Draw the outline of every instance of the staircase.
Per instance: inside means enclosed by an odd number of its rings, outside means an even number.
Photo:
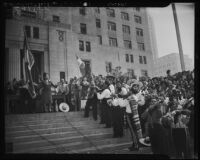
[[[97,153],[101,154],[110,153],[114,153],[147,154],[151,153],[150,148],[145,147],[140,149],[140,151],[136,152],[132,152],[128,151],[128,147],[130,147],[132,143],[130,134],[128,129],[125,129],[124,132],[125,136],[121,138],[112,138],[113,131],[112,128],[104,128],[105,125],[99,123],[99,121],[94,121],[92,117],[88,118],[83,118],[83,111],[77,112],[69,112],[65,113],[61,112],[49,113],[25,114],[15,115],[6,115],[5,123],[5,129],[6,143],[13,143],[13,149],[12,153],[64,153]]]

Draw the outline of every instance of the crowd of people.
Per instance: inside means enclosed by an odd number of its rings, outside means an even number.
[[[155,77],[151,79],[147,77],[142,77],[138,80],[125,77],[116,77],[109,75],[105,77],[101,75],[97,76],[83,77],[78,78],[76,77],[70,79],[69,83],[63,79],[55,85],[49,80],[48,74],[45,74],[39,84],[35,84],[36,91],[39,93],[36,100],[30,100],[22,86],[24,85],[22,81],[18,82],[15,79],[12,84],[7,84],[7,94],[19,94],[22,98],[22,103],[26,104],[29,102],[24,102],[25,97],[27,97],[28,101],[34,105],[31,106],[39,106],[39,109],[34,109],[38,112],[50,112],[55,111],[55,107],[53,107],[52,94],[61,94],[66,96],[66,102],[69,106],[71,111],[79,111],[84,103],[84,116],[85,118],[89,117],[90,110],[92,110],[94,120],[100,119],[100,123],[105,125],[106,128],[113,128],[113,138],[122,137],[124,136],[124,129],[129,127],[133,143],[129,150],[138,150],[142,145],[151,146],[153,154],[163,154],[180,158],[190,158],[191,155],[190,144],[194,136],[194,71],[184,71],[171,75],[169,69],[166,77]]]

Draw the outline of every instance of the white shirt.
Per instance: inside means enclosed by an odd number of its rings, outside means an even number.
[[[128,93],[126,88],[124,87],[122,87],[121,90],[120,95],[126,95]]]
[[[115,88],[113,84],[110,84],[109,89],[110,87],[111,93],[111,94],[115,94]]]
[[[141,106],[145,104],[145,99],[141,92],[140,91],[137,95],[136,93],[136,97],[138,98],[138,105]]]
[[[109,89],[105,89],[101,94],[99,93],[97,93],[97,98],[101,100],[101,99],[106,98],[110,98],[111,94],[110,90]]]

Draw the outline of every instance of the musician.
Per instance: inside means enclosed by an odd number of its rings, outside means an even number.
[[[122,108],[122,107],[118,105],[119,106],[113,106],[113,138],[122,137],[123,135],[123,130],[124,114],[124,108]],[[119,98],[125,98],[125,95],[127,95],[127,91],[125,87],[123,87],[120,81],[117,81],[116,86],[116,96]]]
[[[93,116],[93,118],[96,122],[97,118],[97,89],[95,85],[95,82],[93,81],[91,81],[91,83],[88,89],[87,98],[87,100],[85,108],[84,117],[89,117],[89,111],[91,106],[92,106]]]
[[[104,122],[105,121],[106,126],[104,127],[109,128],[111,128],[111,123],[112,125],[111,118],[111,109],[107,102],[107,100],[111,99],[111,92],[109,88],[110,84],[109,81],[106,80],[104,84],[104,89],[102,93],[97,93],[97,96],[99,100],[102,100],[101,109],[102,107],[102,118],[101,116],[102,120],[100,121]]]
[[[53,111],[52,106],[52,100],[51,87],[53,86],[54,88],[58,87],[55,85],[50,81],[48,73],[44,73],[43,75],[43,79],[44,79],[42,83],[41,90],[41,100],[43,108],[43,111],[46,112],[51,112]]]
[[[141,98],[140,94],[138,94],[139,92],[139,83],[136,79],[131,85],[131,90],[130,88],[131,94],[128,98],[127,98],[129,102],[129,106],[126,107],[127,117],[127,121],[131,132],[133,143],[131,147],[129,147],[129,149],[130,151],[139,150],[139,140],[143,137],[142,134],[141,126],[139,117],[138,112],[138,105],[140,104],[144,104],[144,103]]]

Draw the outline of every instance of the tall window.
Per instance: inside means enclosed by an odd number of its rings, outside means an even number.
[[[39,27],[33,27],[33,38],[38,39],[39,39]]]
[[[101,46],[102,44],[102,36],[100,35],[96,36],[98,37],[98,42]]]
[[[84,41],[80,40],[79,41],[79,49],[80,51],[84,51]]]
[[[128,49],[132,49],[132,46],[131,41],[125,40],[124,41],[124,47]]]
[[[118,46],[117,43],[117,38],[113,38],[109,37],[109,45],[112,46],[117,47]]]
[[[141,16],[136,16],[135,14],[134,18],[135,22],[141,24],[142,22]]]
[[[141,75],[143,76],[147,76],[148,78],[148,71],[146,70],[141,70]]]
[[[26,37],[27,36],[29,39],[31,36],[31,27],[29,26],[25,26]]]
[[[60,21],[60,17],[55,15],[53,15],[53,22],[55,22],[59,23]]]
[[[101,28],[101,23],[100,19],[96,19],[96,26],[97,28]]]
[[[95,8],[95,12],[99,14],[100,13],[100,9],[101,8],[97,7]]]
[[[125,20],[129,20],[129,16],[128,13],[122,12],[121,13],[121,18]]]
[[[144,43],[141,43],[137,42],[138,46],[138,49],[142,51],[146,50],[145,49]]]
[[[137,36],[143,36],[143,30],[139,28],[136,28],[136,32]]]
[[[123,33],[131,34],[130,33],[130,26],[124,25],[122,25],[122,29]]]
[[[108,30],[116,31],[116,24],[112,22],[108,22],[107,25],[108,23]]]
[[[107,16],[111,17],[115,17],[115,10],[113,9],[108,8],[106,9],[107,11]]]
[[[80,30],[82,34],[87,34],[86,24],[81,23],[80,26]]]
[[[91,47],[90,42],[87,42],[86,40],[86,51],[89,52],[91,51]]]
[[[131,63],[134,63],[133,55],[130,55],[130,59]]]
[[[147,64],[146,56],[143,56],[144,65],[145,64]]]
[[[112,63],[110,62],[106,62],[106,72],[108,73],[112,71]]]
[[[129,54],[127,54],[125,55],[126,61],[127,62],[129,62]]]
[[[85,7],[81,7],[79,10],[79,13],[82,15],[86,15],[86,11]]]
[[[140,64],[143,64],[143,61],[142,56],[139,56],[139,60]]]

